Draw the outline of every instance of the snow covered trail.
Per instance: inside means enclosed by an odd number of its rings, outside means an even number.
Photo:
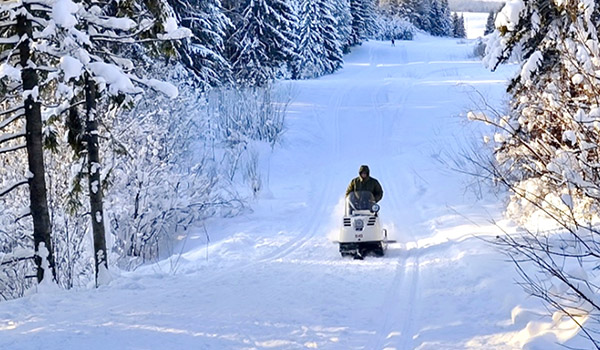
[[[265,190],[252,213],[231,219],[210,221],[206,227],[213,243],[206,248],[203,229],[187,239],[184,255],[116,277],[111,285],[93,291],[38,293],[20,300],[0,303],[0,349],[343,349],[519,349],[536,334],[521,321],[511,322],[511,310],[525,301],[521,290],[514,283],[513,267],[479,238],[497,234],[497,230],[487,219],[500,217],[501,206],[493,196],[489,202],[478,201],[464,186],[469,177],[446,169],[439,163],[440,155],[469,143],[477,135],[459,115],[471,107],[470,97],[475,88],[499,106],[510,67],[497,73],[488,72],[471,56],[472,46],[452,40],[419,36],[415,42],[401,42],[395,48],[384,42],[368,42],[346,57],[345,69],[332,75],[313,80],[280,83],[280,89],[289,89],[295,95],[289,107],[287,131],[282,145],[273,152],[263,153]],[[344,190],[362,163],[368,165],[385,190],[381,213],[384,223],[398,243],[391,245],[385,257],[362,260],[342,259],[332,241],[342,219]]]

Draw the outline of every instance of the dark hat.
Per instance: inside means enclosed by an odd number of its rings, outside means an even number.
[[[362,173],[366,173],[369,177],[370,173],[370,170],[368,166],[366,165],[361,165],[359,169],[359,176]]]

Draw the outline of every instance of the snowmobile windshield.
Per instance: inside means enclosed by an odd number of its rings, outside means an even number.
[[[346,215],[350,215],[353,211],[358,210],[370,210],[375,201],[374,197],[372,193],[368,191],[354,191],[349,193],[346,199]]]

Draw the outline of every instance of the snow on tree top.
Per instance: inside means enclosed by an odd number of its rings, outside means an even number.
[[[514,30],[519,20],[520,13],[526,8],[522,0],[513,0],[506,3],[506,4],[496,18],[495,24],[496,28],[500,28],[505,27],[507,30],[512,31]]]
[[[116,95],[120,92],[127,93],[137,93],[141,92],[141,89],[135,87],[130,78],[115,65],[102,62],[94,62],[89,64],[89,67],[95,77],[103,79],[107,85],[111,94]]]
[[[68,81],[72,78],[76,78],[80,76],[83,68],[83,64],[78,60],[70,56],[63,56],[60,61],[60,67],[64,74],[64,81]]]
[[[4,64],[0,64],[0,79],[7,77],[12,80],[17,81],[21,81],[21,77],[20,70],[7,63],[2,63]]]
[[[66,28],[70,28],[74,27],[77,23],[77,19],[73,15],[80,9],[77,5],[70,0],[56,0],[52,10],[52,18],[56,24],[62,27]]]

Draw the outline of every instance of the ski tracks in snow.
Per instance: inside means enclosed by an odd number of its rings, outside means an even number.
[[[383,322],[377,330],[373,344],[375,345],[372,349],[400,350],[405,349],[413,349],[414,339],[417,324],[415,315],[418,310],[417,293],[419,282],[419,258],[414,254],[410,254],[398,262],[392,283],[388,289],[385,298],[381,307],[381,312],[383,316]]]

